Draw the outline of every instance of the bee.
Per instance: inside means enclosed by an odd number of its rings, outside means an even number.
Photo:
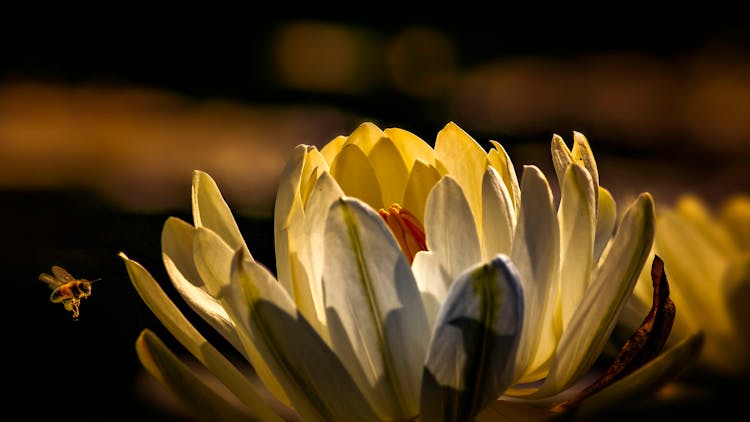
[[[73,312],[73,318],[78,320],[79,314],[79,307],[82,300],[89,297],[92,292],[92,283],[100,279],[91,281],[84,279],[75,279],[68,271],[61,267],[56,265],[51,267],[52,275],[45,273],[39,274],[39,280],[46,283],[52,290],[50,297],[51,303],[62,303],[65,309]]]

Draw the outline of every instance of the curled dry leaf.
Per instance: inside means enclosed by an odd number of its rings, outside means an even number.
[[[651,275],[654,289],[652,307],[640,326],[625,343],[612,365],[595,381],[574,397],[556,405],[551,410],[555,412],[562,412],[575,407],[585,399],[638,368],[642,366],[660,353],[668,338],[672,328],[676,311],[674,303],[669,297],[669,289],[663,261],[659,256],[655,256],[652,264]]]

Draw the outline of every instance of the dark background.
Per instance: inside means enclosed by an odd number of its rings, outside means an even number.
[[[225,98],[242,103],[273,105],[324,104],[378,121],[381,127],[406,127],[425,136],[436,133],[451,117],[431,99],[415,98],[385,87],[355,94],[301,91],[275,82],[274,69],[267,64],[273,31],[284,22],[307,19],[344,24],[386,36],[414,24],[428,25],[451,35],[459,48],[461,65],[468,67],[499,57],[534,56],[556,58],[636,52],[664,61],[700,50],[717,41],[745,49],[750,38],[746,14],[729,7],[655,9],[651,6],[620,3],[594,8],[550,6],[508,8],[461,4],[423,8],[417,18],[403,15],[403,4],[348,4],[351,14],[339,10],[329,15],[279,7],[267,11],[249,4],[211,5],[138,6],[130,2],[111,5],[46,5],[29,3],[0,5],[0,82],[37,81],[73,87],[93,84],[158,88],[197,100]],[[170,214],[191,221],[188,206],[147,212],[126,210],[98,194],[79,187],[28,188],[20,179],[17,186],[7,183],[0,191],[0,218],[4,225],[2,261],[5,287],[4,305],[6,328],[3,344],[6,354],[4,412],[20,412],[24,420],[51,417],[67,420],[128,420],[150,416],[172,418],[149,401],[133,344],[142,328],[152,328],[173,348],[179,348],[137,296],[116,253],[123,251],[139,261],[161,281],[167,280],[161,263],[159,239],[162,224]],[[654,156],[694,163],[697,155],[711,163],[722,163],[726,156],[708,157],[698,151],[676,153],[660,135],[636,145],[600,129],[581,127],[575,118],[541,123],[533,129],[501,131],[466,128],[477,140],[503,136],[521,144],[549,140],[550,133],[581,130],[591,137],[609,139],[598,151],[632,158],[645,144]],[[93,285],[93,295],[82,304],[78,322],[59,305],[48,302],[49,289],[36,278],[53,265],[62,265],[76,277],[103,280]],[[273,268],[273,236],[270,218],[237,217],[256,259]],[[322,134],[324,140],[351,131],[359,122],[353,119],[342,132]],[[189,177],[184,180],[185,206],[189,198]]]

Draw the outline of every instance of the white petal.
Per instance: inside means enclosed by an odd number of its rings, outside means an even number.
[[[613,239],[604,253],[592,277],[592,283],[562,337],[548,376],[538,395],[543,396],[557,393],[568,386],[589,369],[601,352],[614,327],[621,310],[630,296],[652,246],[654,234],[654,206],[652,197],[648,194],[641,194],[627,211]]]
[[[589,286],[593,262],[593,256],[596,216],[594,186],[590,175],[586,169],[576,163],[568,166],[561,191],[561,200],[558,212],[558,218],[560,226],[561,246],[560,299],[562,326],[563,332],[571,317],[579,305],[584,293]]]
[[[617,215],[617,209],[615,200],[612,196],[609,191],[599,186],[596,235],[595,237],[594,256],[594,264],[598,262],[603,251],[611,237],[616,223]]]
[[[510,195],[498,172],[492,167],[488,167],[484,175],[482,190],[482,203],[483,221],[482,234],[483,256],[486,260],[500,253],[509,254],[516,223],[516,212]]]
[[[325,242],[325,268],[323,279],[331,344],[381,417],[390,420],[412,419],[418,413],[419,387],[429,334],[427,320],[418,290],[409,265],[390,231],[381,217],[361,201],[354,199],[339,199],[331,208],[326,225]]]
[[[242,247],[249,256],[250,253],[228,206],[221,194],[215,182],[207,173],[198,170],[194,171],[192,189],[192,204],[194,223],[196,228],[203,227],[210,229],[219,235],[230,247],[234,249]]]
[[[196,312],[236,348],[240,351],[244,351],[236,333],[236,327],[220,303],[206,291],[193,259],[193,241],[195,228],[186,222],[172,216],[166,222],[163,228],[161,240],[163,261],[167,272],[177,291],[190,306]]]
[[[431,421],[471,420],[486,406],[498,398],[512,382],[514,377],[514,366],[522,325],[524,303],[518,274],[507,256],[500,255],[488,263],[471,268],[452,283],[446,300],[438,316],[425,367],[421,398],[421,419]]]
[[[237,327],[236,331],[245,353],[266,387],[278,398],[289,405],[289,398],[276,377],[277,375],[269,366],[270,364],[258,349],[257,344],[248,339],[249,333],[247,327],[248,304],[239,288],[232,284],[232,272],[235,252],[216,233],[206,228],[198,228],[195,232],[193,251],[195,266],[198,272],[205,283],[206,289],[225,309],[229,317]],[[279,289],[285,292],[279,283]],[[238,251],[244,251],[241,247]]]
[[[319,320],[321,326],[325,326],[326,322],[324,298],[322,284],[322,279],[324,266],[325,248],[324,242],[325,224],[331,204],[344,195],[339,186],[328,172],[324,172],[320,176],[311,194],[306,210],[305,235],[304,239],[300,239],[300,243],[304,244],[303,253],[303,263],[309,276],[309,288],[315,308],[315,319]],[[313,322],[312,315],[302,312],[308,319]]]
[[[425,228],[428,250],[433,252],[446,272],[449,279],[453,280],[468,268],[481,261],[481,251],[476,227],[472,212],[461,188],[452,176],[444,176],[435,186],[427,198],[425,213]]]
[[[234,290],[245,299],[248,314],[241,316],[247,328],[248,340],[253,344],[287,393],[293,406],[304,420],[319,421],[348,420],[358,420],[375,421],[377,417],[338,358],[316,331],[298,311],[288,294],[265,268],[243,256],[243,251],[239,250],[232,261],[230,289]]]
[[[417,253],[412,264],[412,270],[420,292],[427,317],[428,322],[431,332],[437,314],[445,299],[450,281],[447,274],[442,268],[437,258],[432,252],[426,251],[422,251]]]
[[[560,240],[559,229],[550,188],[542,172],[534,166],[525,166],[521,181],[521,208],[511,251],[511,259],[518,269],[523,287],[525,308],[523,336],[519,350],[517,364],[517,375],[521,377],[534,371],[547,361],[555,349],[557,336],[554,330],[554,321],[559,280]]]
[[[124,260],[131,281],[141,297],[156,316],[176,339],[199,361],[203,364],[244,403],[250,407],[263,408],[264,404],[257,399],[260,394],[255,386],[228,359],[205,339],[190,323],[171,300],[148,271],[135,261],[129,259],[123,252],[118,255]],[[288,400],[283,393],[277,396],[281,401],[288,404]],[[263,368],[255,367],[256,371]],[[267,388],[271,384],[266,384]]]

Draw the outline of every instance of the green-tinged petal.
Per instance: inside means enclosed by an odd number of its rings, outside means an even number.
[[[327,143],[320,151],[323,156],[330,167],[333,162],[336,156],[341,150],[349,137],[341,135],[335,138]]]
[[[438,312],[444,301],[451,281],[435,255],[431,252],[427,251],[422,251],[417,253],[412,264],[412,270],[420,292],[427,317],[429,327],[431,332]]]
[[[559,135],[553,135],[551,150],[553,162],[558,179],[559,185],[563,185],[565,173],[568,166],[573,163],[577,163],[581,165],[590,173],[594,186],[594,192],[598,196],[599,180],[598,169],[592,152],[588,142],[584,135],[579,132],[574,132],[574,144],[572,150],[568,149],[563,140]]]
[[[308,147],[305,157],[304,164],[300,178],[299,192],[301,203],[305,209],[310,197],[310,196],[320,174],[329,171],[329,167],[321,153],[314,147]]]
[[[303,255],[306,269],[309,275],[309,287],[315,309],[315,315],[308,315],[305,311],[302,312],[309,321],[314,324],[324,338],[328,339],[326,324],[325,306],[322,283],[325,256],[324,245],[325,225],[331,205],[344,195],[339,186],[327,171],[320,175],[315,186],[306,210],[306,219]],[[318,320],[319,324],[313,322]]]
[[[232,321],[237,325],[237,333],[245,354],[249,357],[250,362],[257,370],[260,378],[273,394],[278,395],[280,400],[287,399],[285,393],[281,393],[279,382],[276,378],[277,374],[271,370],[265,356],[260,352],[256,343],[248,340],[248,333],[242,324],[243,318],[248,312],[248,305],[243,295],[235,286],[231,286],[233,262],[235,252],[214,232],[205,228],[198,228],[195,232],[193,247],[193,255],[196,269],[205,283],[206,290],[221,303]]]
[[[618,407],[627,406],[635,400],[652,394],[676,376],[695,361],[703,344],[703,333],[696,333],[684,339],[632,373],[619,380],[596,394],[583,401],[578,408],[572,410],[576,420],[594,420],[612,412],[616,412]]]
[[[560,339],[558,348],[547,378],[537,395],[542,397],[557,393],[567,387],[591,367],[603,349],[616,323],[621,310],[630,296],[651,249],[654,235],[654,203],[650,194],[644,192],[627,210],[619,227],[593,274],[591,284],[567,328]]]
[[[488,167],[484,175],[482,191],[483,200],[482,205],[482,246],[484,259],[488,259],[500,253],[510,254],[512,239],[516,224],[516,212],[510,195],[498,172],[492,167]]]
[[[170,217],[163,227],[161,240],[163,261],[167,272],[177,291],[190,306],[197,313],[215,329],[238,350],[243,350],[236,332],[236,326],[219,302],[204,289],[204,284],[195,266],[193,258],[193,244],[195,228],[184,221],[174,217]]]
[[[233,391],[242,402],[260,414],[271,414],[272,410],[261,397],[263,393],[252,383],[223,355],[201,335],[171,300],[148,271],[135,261],[129,259],[124,253],[118,254],[124,261],[131,281],[139,294],[149,308],[176,339],[200,362],[222,382],[229,390]],[[268,376],[264,382],[267,389],[277,392],[276,397],[285,403],[289,403],[288,399],[263,362],[259,360],[260,365],[252,364],[260,377],[264,371]]]
[[[422,222],[424,222],[424,213],[426,200],[430,192],[434,186],[440,179],[440,175],[436,168],[419,159],[414,162],[414,163],[408,178],[404,194],[403,207],[408,210]]]
[[[561,199],[558,211],[558,219],[560,227],[561,249],[560,282],[560,298],[562,325],[564,331],[570,319],[578,307],[590,282],[596,225],[596,215],[594,187],[591,177],[587,170],[577,164],[573,164],[568,167],[565,175],[561,191]]]
[[[571,153],[574,160],[585,167],[590,174],[595,187],[595,193],[598,193],[599,181],[599,175],[598,170],[594,156],[587,139],[582,133],[575,131],[573,132],[574,138],[574,144]]]
[[[331,345],[381,418],[385,420],[403,420],[413,418],[418,412],[420,376],[429,338],[428,324],[417,286],[405,257],[382,218],[362,202],[353,198],[340,200],[332,205],[325,228],[325,265],[323,280]]]
[[[265,268],[243,256],[243,252],[239,249],[232,262],[230,289],[244,297],[248,311],[245,315],[236,315],[246,327],[249,342],[255,345],[287,393],[293,406],[304,421],[349,421],[353,420],[374,421],[378,418],[338,358],[316,331],[296,309],[290,297]]]
[[[521,181],[521,192],[522,200],[510,255],[511,259],[518,269],[523,287],[525,308],[523,337],[520,344],[517,362],[517,374],[521,382],[525,382],[524,376],[531,374],[548,361],[555,348],[557,341],[557,335],[554,330],[556,303],[556,297],[558,293],[560,256],[560,239],[559,228],[550,187],[542,172],[536,166],[525,166]]]
[[[359,146],[352,144],[347,144],[342,149],[335,159],[331,167],[331,173],[346,194],[363,200],[376,210],[384,207],[382,200],[382,192],[375,172],[368,158]]]
[[[495,401],[514,380],[514,365],[522,324],[524,301],[518,274],[507,256],[499,255],[487,263],[469,269],[452,283],[445,302],[438,315],[424,370],[421,398],[421,419],[427,421],[470,421],[489,404]]]
[[[401,154],[408,171],[411,171],[413,164],[417,159],[429,164],[433,164],[435,160],[435,153],[431,146],[419,137],[412,133],[403,129],[397,128],[389,128],[384,130],[385,135],[394,142]]]
[[[596,231],[593,262],[596,264],[600,258],[602,253],[611,237],[616,224],[617,214],[616,201],[608,190],[599,186],[597,218],[596,227]]]
[[[150,374],[174,393],[186,407],[189,407],[196,416],[202,419],[229,421],[246,421],[250,419],[265,421],[280,421],[284,420],[275,413],[258,397],[258,406],[253,408],[239,408],[209,386],[175,355],[168,348],[152,331],[145,329],[141,333],[136,341],[136,350],[140,361]]]
[[[554,134],[551,143],[551,152],[553,163],[557,177],[559,186],[563,185],[564,178],[567,168],[573,161],[571,152],[560,135]]]
[[[241,247],[249,254],[250,253],[228,206],[221,194],[216,183],[207,173],[196,170],[193,175],[192,192],[192,206],[194,223],[196,228],[201,227],[206,227],[217,233],[220,237],[234,249]]]
[[[373,148],[377,143],[377,142],[386,137],[385,133],[376,125],[371,122],[364,122],[357,127],[348,137],[342,149],[350,145],[355,145],[368,156]]]
[[[299,232],[299,227],[304,226],[304,215],[303,206],[299,190],[301,182],[302,172],[309,147],[300,144],[294,150],[281,175],[275,201],[274,218],[275,255],[278,280],[290,294],[294,296],[294,289],[295,281],[293,277],[293,268],[296,266],[291,254],[296,251],[294,247],[292,238]]]
[[[719,213],[720,219],[726,226],[731,228],[730,230],[737,242],[738,246],[744,250],[750,250],[750,196],[741,194],[737,194],[729,199],[723,204]]]
[[[398,149],[392,140],[388,138],[381,138],[373,147],[368,157],[378,180],[382,195],[382,202],[386,208],[395,203],[402,204],[403,197],[408,177],[408,170]]]
[[[450,176],[444,176],[435,186],[427,198],[425,214],[425,231],[428,250],[434,253],[443,268],[451,281],[455,279],[468,268],[481,261],[481,250],[476,227],[469,204],[459,184]]]
[[[484,173],[489,163],[486,152],[471,136],[454,123],[450,122],[438,133],[435,145],[435,153],[438,160],[445,166],[449,173],[460,185],[469,204],[477,226],[482,227],[481,215],[482,183]]]
[[[517,212],[520,207],[520,188],[515,169],[509,156],[503,146],[499,143],[495,141],[490,141],[494,148],[491,149],[488,154],[488,159],[490,163],[499,173],[513,201],[514,210]]]

